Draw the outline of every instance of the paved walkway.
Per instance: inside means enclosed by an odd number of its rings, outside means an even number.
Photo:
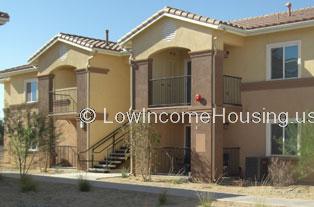
[[[99,181],[99,179],[110,177],[116,177],[121,175],[120,173],[112,174],[85,173],[70,173],[50,174],[51,175],[43,174],[33,174],[35,180],[39,181],[48,182],[60,183],[67,184],[76,184],[79,176],[83,176],[85,180],[89,180],[92,186],[100,188],[112,189],[121,190],[134,191],[158,194],[167,191],[167,194],[177,196],[182,196],[186,197],[197,198],[200,193],[203,193],[207,191],[197,191],[185,189],[171,188],[158,187],[152,186],[146,186],[135,184],[124,184],[107,182],[103,181]],[[262,204],[266,206],[296,207],[314,207],[314,200],[285,199],[274,198],[270,198],[251,196],[247,196],[234,194],[222,193],[210,193],[211,197],[216,200],[219,201],[235,202],[251,204]],[[12,171],[2,171],[3,176],[15,178],[19,176],[16,172]]]

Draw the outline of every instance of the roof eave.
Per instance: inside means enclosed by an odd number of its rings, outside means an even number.
[[[175,15],[173,14],[166,13],[162,13],[159,17],[155,17],[155,15],[154,15],[150,18],[146,20],[137,27],[132,30],[128,33],[122,37],[117,41],[119,44],[123,45],[136,36],[144,30],[159,20],[164,17],[169,17],[175,19],[177,19],[183,21],[188,22],[199,25],[207,27],[213,29],[219,29],[219,24],[214,24],[202,22],[184,17]],[[146,25],[140,29],[137,29],[142,25],[149,21],[150,21],[149,24]],[[131,36],[130,33],[133,33]],[[154,18],[154,20],[150,20]],[[130,35],[129,37],[127,36]]]
[[[92,48],[81,46],[70,41],[68,41],[64,39],[60,38],[60,34],[58,34],[58,35],[54,37],[47,43],[36,52],[35,53],[35,54],[28,59],[28,63],[30,64],[34,63],[35,60],[44,53],[55,44],[58,42],[62,42],[69,45],[85,50],[89,52],[92,52],[93,50]]]
[[[113,51],[105,49],[98,48],[94,48],[93,51],[95,51],[101,54],[111,55],[116,56],[128,56],[131,54],[127,51]]]
[[[31,68],[18,70],[14,71],[11,71],[0,73],[0,79],[5,79],[9,78],[13,76],[25,74],[33,72],[37,72],[38,71],[37,68],[33,67],[29,67]]]

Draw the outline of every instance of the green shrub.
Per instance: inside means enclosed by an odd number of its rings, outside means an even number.
[[[82,178],[79,178],[79,180],[78,187],[81,192],[88,192],[90,191],[91,187],[90,183],[86,180]]]
[[[211,193],[207,192],[198,192],[197,195],[198,195],[199,203],[199,207],[212,207],[213,205],[213,201],[214,201],[211,195]]]
[[[29,176],[23,176],[22,178],[21,176],[20,183],[20,187],[22,192],[32,192],[30,191],[36,192],[37,190],[37,183]]]
[[[121,177],[124,178],[128,178],[129,176],[128,169],[124,168],[121,170]]]
[[[158,198],[159,206],[165,205],[166,204],[168,200],[167,195],[167,191],[162,192],[161,195],[160,193]]]
[[[182,178],[178,178],[180,179],[176,179],[172,180],[172,183],[175,184],[182,184],[190,182],[187,180],[189,179]]]

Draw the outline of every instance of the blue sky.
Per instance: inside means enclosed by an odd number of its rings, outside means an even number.
[[[104,33],[105,29],[110,29],[110,40],[116,40],[136,26],[148,17],[166,5],[190,11],[218,19],[228,20],[267,14],[286,10],[284,4],[288,1],[280,0],[199,0],[116,0],[112,1],[106,0],[32,0],[0,0],[0,11],[4,11],[9,13],[11,17],[10,22],[4,26],[0,27],[0,69],[11,67],[25,63],[30,56],[45,43],[55,35],[60,32],[64,32],[100,38],[104,38]],[[294,9],[306,7],[310,6],[314,6],[314,0],[293,0],[292,3]],[[2,117],[3,99],[3,88],[1,85],[0,90],[0,117]]]

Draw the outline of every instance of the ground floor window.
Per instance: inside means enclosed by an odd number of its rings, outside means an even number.
[[[296,156],[298,152],[298,147],[300,132],[300,128],[299,124],[295,123],[289,123],[286,127],[282,127],[275,123],[271,123],[268,127],[267,133],[267,155],[281,155]]]

